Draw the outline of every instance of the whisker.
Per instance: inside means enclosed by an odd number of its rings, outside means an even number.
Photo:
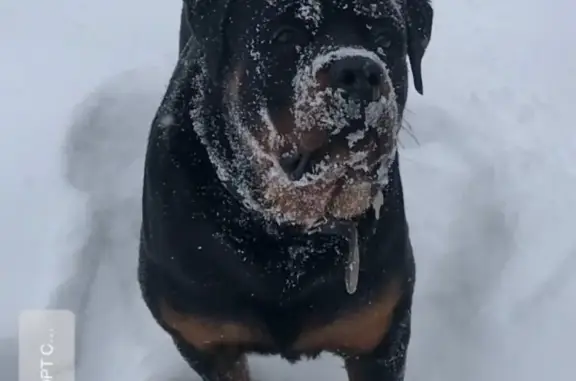
[[[418,146],[420,146],[420,142],[419,142],[413,129],[411,124],[407,121],[405,117],[404,117],[401,122],[400,129],[406,131],[406,132],[414,141]],[[400,140],[400,136],[399,139],[399,144],[402,144]],[[410,112],[410,111],[406,109],[405,112]],[[402,149],[403,148],[405,146],[401,145]]]

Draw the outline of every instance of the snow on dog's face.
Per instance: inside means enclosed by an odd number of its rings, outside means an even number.
[[[376,194],[386,184],[389,167],[394,159],[407,89],[406,36],[404,9],[394,0],[300,0],[232,1],[225,30],[226,61],[223,84],[224,109],[235,170],[230,171],[242,195],[250,202],[250,206],[277,222],[308,226],[335,219],[347,219],[360,215],[371,205]]]

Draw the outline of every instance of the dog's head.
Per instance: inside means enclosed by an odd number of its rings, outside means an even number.
[[[397,142],[408,88],[407,57],[410,61],[416,89],[422,94],[421,61],[431,35],[432,9],[428,0],[191,0],[189,11],[190,24],[205,53],[205,62],[211,85],[220,90],[227,139],[232,154],[224,155],[212,154],[211,159],[221,172],[234,179],[237,187],[254,208],[275,221],[307,226],[333,219],[350,219],[363,213],[386,183],[389,168],[396,156]]]

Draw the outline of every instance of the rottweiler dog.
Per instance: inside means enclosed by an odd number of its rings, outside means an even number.
[[[411,308],[415,277],[415,266],[405,213],[397,147],[409,85],[408,60],[415,88],[422,94],[421,62],[431,36],[433,10],[429,0],[185,0],[181,17],[180,56],[150,130],[144,172],[139,278],[144,300],[158,323],[170,334],[183,357],[204,381],[250,381],[246,354],[277,354],[291,362],[327,351],[342,356],[350,381],[403,381],[410,330]]]

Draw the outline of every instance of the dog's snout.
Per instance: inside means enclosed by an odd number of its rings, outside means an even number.
[[[381,98],[384,78],[384,72],[381,66],[375,60],[365,57],[346,57],[337,60],[332,63],[328,69],[330,87],[344,90],[348,96],[367,101],[374,101]]]

